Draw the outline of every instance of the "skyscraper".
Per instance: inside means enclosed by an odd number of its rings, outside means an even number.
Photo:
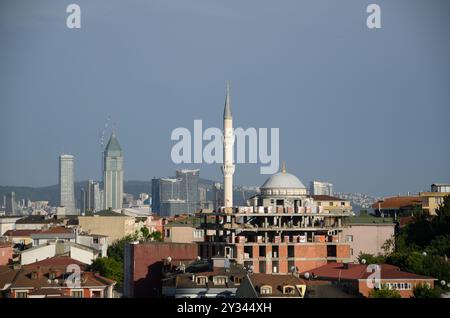
[[[98,182],[92,180],[88,180],[87,185],[85,189],[83,187],[82,192],[82,212],[90,212],[97,211],[101,210],[100,191],[100,187]]]
[[[60,206],[64,206],[67,215],[73,215],[77,212],[75,207],[74,180],[74,155],[61,154],[59,158],[59,202]]]
[[[17,204],[15,198],[15,192],[9,192],[5,197],[5,203],[6,215],[15,215],[17,212]]]
[[[180,199],[180,195],[181,179],[175,178],[153,178],[152,181],[152,212],[154,212],[161,216],[168,216],[181,213],[184,213],[185,201]]]
[[[185,201],[185,213],[194,214],[199,208],[199,191],[198,187],[199,175],[199,169],[180,169],[176,171],[176,178],[180,180],[180,187],[179,198]]]
[[[116,137],[115,132],[113,132],[105,149],[104,154],[103,174],[104,190],[104,208],[109,209],[121,209],[123,200],[123,155],[122,150]]]
[[[223,126],[223,137],[224,135],[223,144],[223,160],[222,171],[224,178],[224,205],[227,209],[233,207],[233,175],[235,170],[235,166],[233,162],[233,148],[234,140],[233,123],[231,109],[230,84],[231,83],[227,82],[227,89],[223,120],[224,121]]]

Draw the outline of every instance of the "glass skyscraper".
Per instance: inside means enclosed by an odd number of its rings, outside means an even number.
[[[59,158],[59,205],[65,207],[65,215],[73,215],[77,213],[75,206],[74,181],[74,155],[61,154]]]

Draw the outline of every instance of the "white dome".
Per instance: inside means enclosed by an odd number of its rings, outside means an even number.
[[[274,188],[297,189],[306,189],[306,188],[303,184],[295,175],[285,172],[280,172],[273,175],[265,181],[265,183],[260,187],[263,189]]]

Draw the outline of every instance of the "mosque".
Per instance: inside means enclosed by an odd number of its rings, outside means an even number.
[[[203,217],[202,227],[206,237],[199,247],[199,255],[204,258],[220,256],[234,260],[256,273],[278,273],[303,272],[333,262],[349,262],[351,258],[350,243],[345,241],[342,231],[347,226],[348,218],[352,215],[351,206],[346,202],[328,203],[309,195],[305,186],[295,175],[288,173],[284,162],[280,172],[269,177],[260,188],[260,193],[250,198],[245,206],[232,206],[232,181],[235,168],[232,157],[232,120],[229,83],[227,89],[224,113],[224,162],[222,169],[224,176],[224,206],[215,211],[203,211],[199,214]]]

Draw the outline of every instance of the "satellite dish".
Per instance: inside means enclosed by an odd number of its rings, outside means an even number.
[[[172,259],[169,255],[166,259],[167,263],[171,263]]]
[[[421,254],[424,256],[427,256],[427,253],[425,251]]]
[[[308,279],[309,279],[310,275],[309,272],[306,272],[304,275],[305,278]]]
[[[200,261],[201,259],[201,257],[199,256],[197,256],[197,261]]]
[[[291,272],[295,272],[296,271],[296,267],[295,266],[291,266]]]
[[[362,264],[366,264],[366,259],[362,259],[361,262]]]
[[[446,285],[446,281],[445,280],[441,280],[441,282],[440,282],[442,286],[445,286]]]

